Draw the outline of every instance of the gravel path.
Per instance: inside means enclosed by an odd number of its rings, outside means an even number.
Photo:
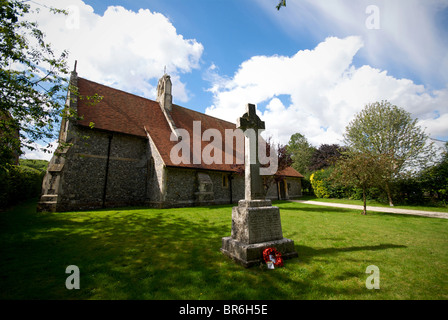
[[[390,207],[381,207],[367,206],[367,211],[384,212],[388,213],[405,214],[422,216],[440,218],[448,219],[448,212],[441,212],[427,211],[417,210],[401,209]],[[300,203],[316,205],[323,206],[337,207],[344,208],[359,210],[363,210],[363,206],[359,205],[355,205],[334,203],[321,202],[317,201],[295,200],[291,200],[291,201]]]

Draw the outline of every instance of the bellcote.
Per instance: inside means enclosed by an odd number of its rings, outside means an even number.
[[[171,129],[172,133],[174,133],[177,137],[177,128],[171,115],[172,105],[172,95],[171,93],[172,89],[172,85],[171,81],[170,76],[165,73],[159,80],[157,88],[157,97],[156,101],[160,103],[159,104]]]
[[[170,112],[172,108],[172,85],[171,81],[170,76],[165,73],[159,80],[157,88],[157,97],[156,101],[160,104],[161,108],[166,112]]]

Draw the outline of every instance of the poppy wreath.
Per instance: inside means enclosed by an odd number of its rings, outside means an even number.
[[[274,256],[275,261],[274,265],[277,267],[283,267],[283,260],[281,256],[281,253],[279,252],[274,248],[269,247],[263,250],[263,258],[266,263],[269,261],[272,261],[270,260],[270,256],[271,254],[273,258]]]

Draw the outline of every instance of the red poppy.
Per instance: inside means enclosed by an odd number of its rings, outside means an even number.
[[[269,261],[271,261],[270,256],[272,256],[275,260],[274,265],[277,267],[282,267],[283,265],[283,260],[281,256],[281,253],[279,252],[274,248],[269,247],[263,250],[263,258],[266,263]]]

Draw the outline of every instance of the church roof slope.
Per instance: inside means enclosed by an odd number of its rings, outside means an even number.
[[[186,166],[213,170],[232,171],[236,171],[236,167],[237,166],[225,163],[225,155],[226,151],[225,146],[225,129],[236,130],[236,125],[232,123],[198,112],[173,104],[171,116],[177,127],[184,129],[187,131],[190,137],[190,151],[191,153],[190,158],[192,163],[194,149],[193,140],[198,132],[195,132],[194,127],[194,122],[197,122],[197,127],[200,127],[200,135],[203,136],[204,132],[209,129],[213,129],[217,130],[222,138],[220,151],[221,153],[221,161],[218,163],[205,164],[204,162],[203,155],[201,155],[201,164],[199,165],[191,164]],[[210,141],[204,141],[200,138],[195,137],[201,142],[201,153],[205,147],[211,143]],[[237,153],[236,144],[234,141],[233,146],[233,163],[236,163],[236,157]],[[244,156],[244,148],[242,151]],[[180,166],[184,166],[184,164],[180,164]]]
[[[146,130],[155,144],[162,159],[167,166],[224,171],[237,171],[237,166],[225,163],[225,130],[230,129],[234,130],[237,126],[233,123],[198,112],[173,104],[170,114],[177,128],[186,130],[190,136],[190,163],[173,163],[170,154],[171,150],[179,142],[170,140],[172,131],[164,114],[158,102],[103,85],[83,78],[78,77],[78,89],[80,96],[77,107],[79,116],[83,119],[78,121],[78,125],[89,127],[92,122],[94,128],[104,130],[121,133],[147,138]],[[193,145],[194,121],[200,121],[201,135],[208,129],[215,129],[220,132],[222,139],[222,163],[204,163],[203,158],[200,164],[194,164],[192,160]],[[292,168],[288,168],[277,174],[293,177],[304,177]],[[96,95],[103,96],[100,102],[93,104],[83,97]],[[234,140],[233,151],[234,164],[238,154],[236,148],[236,144]],[[201,140],[201,153],[210,142]]]
[[[78,90],[79,94],[77,110],[79,116],[83,119],[77,122],[79,125],[88,126],[93,122],[94,128],[99,129],[128,134],[136,136],[147,137],[144,128],[145,123],[144,119],[149,116],[147,111],[154,109],[158,104],[153,101],[119,90],[82,78],[78,78]],[[103,97],[99,103],[91,103],[85,98],[96,94]]]

